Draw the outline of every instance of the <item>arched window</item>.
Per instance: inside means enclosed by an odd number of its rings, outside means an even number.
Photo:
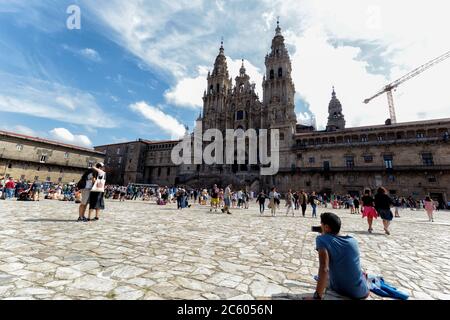
[[[244,118],[244,111],[240,110],[241,111],[237,111],[236,114],[236,119],[237,121],[245,119]]]
[[[274,70],[272,70],[274,69],[270,70],[270,79],[274,79]]]
[[[214,89],[213,85],[211,85],[209,91],[210,95],[211,94],[213,93],[213,89]]]
[[[220,84],[217,84],[217,93],[221,92],[220,91]]]
[[[278,70],[278,76],[280,79],[283,75],[283,70],[284,69],[280,68]]]

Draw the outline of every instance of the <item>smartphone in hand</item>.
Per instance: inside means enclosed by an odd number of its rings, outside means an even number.
[[[312,226],[311,231],[314,232],[318,233],[322,233],[322,227],[320,226]]]

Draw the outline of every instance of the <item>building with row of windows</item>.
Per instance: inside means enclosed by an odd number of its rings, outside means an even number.
[[[58,142],[4,131],[0,131],[0,177],[12,177],[17,180],[30,181],[35,181],[57,183],[71,183],[78,182],[82,174],[96,163],[104,161],[104,154],[95,150],[66,144]]]
[[[277,186],[282,193],[289,189],[304,190],[312,192],[361,195],[365,188],[375,189],[383,185],[393,194],[400,196],[412,196],[418,198],[430,195],[443,205],[449,200],[450,190],[450,144],[449,139],[450,119],[431,120],[394,124],[388,121],[383,125],[347,128],[342,105],[333,87],[328,110],[328,122],[325,130],[320,131],[311,126],[297,124],[294,104],[295,88],[291,77],[292,69],[291,62],[279,24],[273,39],[270,53],[265,58],[266,71],[263,81],[263,98],[259,98],[243,64],[234,82],[229,74],[223,44],[221,46],[212,71],[208,73],[206,89],[203,96],[203,110],[197,121],[202,125],[203,132],[209,129],[219,129],[224,135],[227,129],[279,130],[280,150],[280,171],[274,176],[260,176],[260,166],[243,164],[186,165],[176,166],[171,162],[171,150],[180,141],[152,141],[140,140],[136,142],[96,147],[98,151],[105,152],[110,171],[118,170],[118,183],[136,182],[163,185],[181,184],[194,187],[210,186],[215,183],[222,186],[231,183],[238,187],[247,186],[255,191]]]

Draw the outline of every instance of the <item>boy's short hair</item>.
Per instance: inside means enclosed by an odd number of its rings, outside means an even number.
[[[341,226],[341,219],[335,214],[330,212],[326,212],[322,214],[321,215],[321,223],[330,227],[331,231],[333,234],[337,234],[340,232]]]

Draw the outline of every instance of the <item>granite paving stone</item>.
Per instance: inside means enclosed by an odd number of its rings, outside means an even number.
[[[281,214],[272,218],[268,212],[261,217],[257,207],[253,206],[248,210],[234,209],[232,215],[209,212],[209,208],[194,204],[190,209],[178,210],[174,204],[163,207],[144,201],[106,201],[106,208],[98,222],[76,223],[78,208],[74,203],[45,200],[36,205],[28,202],[0,201],[0,299],[117,299],[124,300],[147,299],[232,299],[244,300],[261,299],[298,299],[313,292],[316,284],[314,278],[318,270],[318,258],[315,249],[316,234],[311,232],[311,227],[319,224],[319,218],[311,218],[310,208],[305,219],[296,211],[294,217]],[[443,211],[436,213],[435,223],[427,222],[425,211],[400,210],[401,217],[393,220],[391,236],[384,235],[381,220],[374,220],[374,234],[367,233],[367,222],[358,215],[352,215],[346,210],[332,210],[342,218],[342,234],[349,234],[356,238],[360,246],[362,268],[367,272],[383,276],[385,280],[410,295],[412,299],[450,299],[450,213]],[[326,299],[343,299],[329,290]],[[370,300],[383,298],[370,294]],[[319,214],[330,209],[318,208]]]

